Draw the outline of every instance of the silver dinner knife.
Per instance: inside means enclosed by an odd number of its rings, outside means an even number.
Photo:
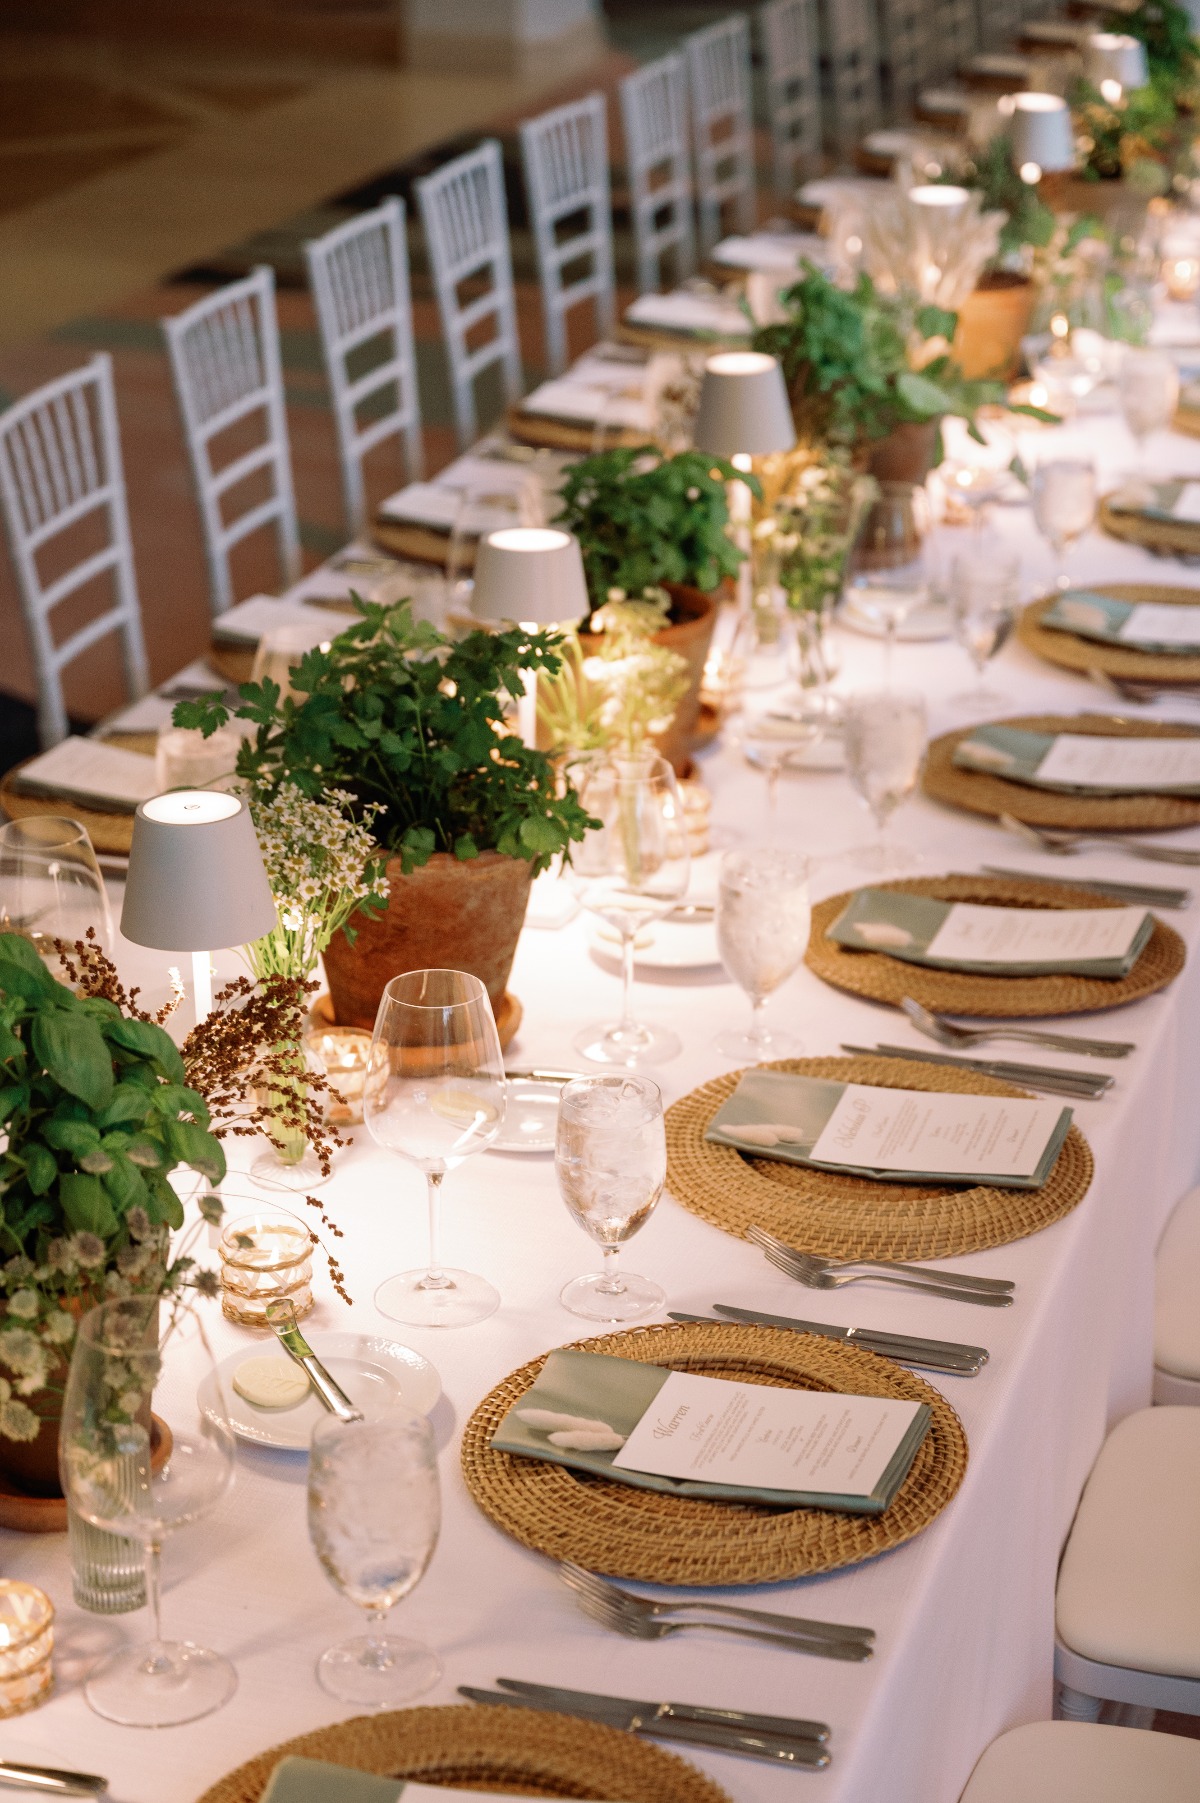
[[[294,1301],[289,1297],[270,1299],[265,1306],[266,1317],[285,1350],[306,1372],[319,1399],[329,1411],[344,1422],[362,1421],[364,1416],[314,1354],[298,1328]]]
[[[48,1796],[99,1796],[108,1790],[108,1780],[98,1775],[0,1760],[0,1786],[18,1788]]]
[[[1155,907],[1186,908],[1192,899],[1192,891],[1187,888],[1124,883],[1116,880],[1084,879],[1054,876],[988,865],[980,867],[983,873],[1056,887],[1066,884],[1133,905]]]
[[[814,1322],[721,1304],[712,1304],[713,1317],[671,1311],[671,1320],[702,1323],[717,1318],[745,1324],[771,1326],[837,1340],[891,1357],[897,1362],[957,1375],[975,1376],[989,1358],[988,1349],[978,1346],[887,1332]]]
[[[830,1733],[828,1725],[819,1721],[792,1718],[728,1709],[716,1706],[670,1702],[652,1702],[608,1696],[502,1677],[495,1681],[500,1688],[543,1703],[552,1698],[583,1707],[620,1711],[631,1710],[660,1719],[754,1730],[788,1739],[827,1743]]]
[[[987,1076],[1055,1094],[1069,1095],[1079,1099],[1098,1099],[1115,1081],[1110,1074],[1068,1070],[1004,1060],[982,1060],[945,1053],[934,1053],[912,1048],[880,1044],[872,1049],[843,1043],[841,1049],[852,1054],[873,1056],[884,1055],[917,1062],[970,1070]]]

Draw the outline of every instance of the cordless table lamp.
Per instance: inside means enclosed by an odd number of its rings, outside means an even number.
[[[1077,160],[1075,140],[1070,111],[1065,100],[1058,96],[1039,92],[1022,92],[1013,96],[1010,130],[1013,163],[1023,181],[1034,187],[1045,174],[1066,172],[1074,168]]]
[[[550,527],[512,527],[493,532],[480,541],[475,564],[472,611],[479,620],[517,625],[531,634],[542,628],[574,626],[588,614],[588,598],[579,542],[572,534]],[[524,691],[518,705],[519,732],[524,745],[535,749],[537,671],[524,670]]]
[[[191,953],[196,1024],[205,1019],[212,1009],[211,951],[252,942],[270,932],[277,923],[277,912],[248,807],[238,797],[222,791],[181,789],[166,792],[139,805],[135,814],[120,932],[133,943],[160,950]]]
[[[1084,75],[1110,105],[1117,105],[1123,95],[1147,85],[1149,77],[1145,45],[1138,39],[1128,34],[1109,32],[1096,32],[1088,35],[1083,48]]]
[[[791,450],[797,441],[783,372],[777,358],[757,351],[732,351],[715,354],[706,361],[693,440],[698,450],[729,459],[740,470],[749,472],[753,456]],[[746,483],[735,481],[728,486],[729,516],[738,528],[745,554],[738,573],[738,601],[743,610],[750,604],[751,577],[748,535],[752,496]]]

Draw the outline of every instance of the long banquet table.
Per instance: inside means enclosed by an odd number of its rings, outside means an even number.
[[[503,1375],[532,1356],[589,1331],[557,1302],[562,1284],[594,1261],[559,1198],[548,1156],[484,1153],[446,1183],[443,1256],[489,1275],[503,1295],[499,1314],[463,1332],[393,1329],[437,1364],[445,1391],[434,1412],[444,1491],[444,1532],[427,1577],[395,1613],[396,1630],[426,1637],[443,1657],[446,1676],[426,1701],[452,1702],[457,1684],[487,1685],[502,1674],[633,1696],[670,1697],[822,1718],[832,1724],[833,1765],[822,1774],[792,1774],[720,1754],[693,1755],[741,1803],[771,1803],[801,1791],[834,1803],[953,1803],[982,1748],[1004,1728],[1051,1713],[1054,1570],[1082,1485],[1109,1423],[1150,1399],[1153,1249],[1171,1207],[1199,1170],[1200,907],[1167,917],[1187,938],[1192,959],[1171,990],[1087,1025],[1138,1042],[1106,1100],[1077,1104],[1076,1117],[1096,1155],[1096,1180],[1081,1206],[1046,1232],[953,1264],[1018,1281],[1014,1308],[989,1311],[867,1284],[833,1294],[805,1290],[775,1274],[756,1251],[699,1221],[667,1196],[625,1257],[662,1284],[672,1307],[702,1311],[713,1301],[986,1343],[992,1360],[975,1380],[935,1379],[965,1422],[971,1458],[962,1491],[926,1534],[869,1565],[793,1585],[742,1593],[773,1608],[876,1627],[878,1653],[865,1667],[822,1661],[701,1633],[648,1645],[618,1639],[580,1615],[548,1562],[499,1534],[470,1501],[458,1469],[458,1435],[475,1402]],[[0,1732],[0,1752],[107,1772],[114,1803],[188,1803],[235,1763],[272,1744],[352,1713],[319,1690],[312,1668],[322,1648],[353,1630],[353,1610],[325,1581],[306,1538],[303,1458],[241,1447],[236,1486],[208,1520],[180,1534],[165,1550],[165,1627],[226,1651],[241,1674],[235,1699],[213,1718],[156,1733],[118,1728],[90,1713],[78,1684],[96,1650],[144,1628],[145,1616],[95,1618],[73,1608],[65,1538],[0,1534],[0,1567],[45,1585],[59,1606],[59,1692],[44,1708]],[[338,1248],[355,1306],[348,1312],[322,1276],[309,1328],[392,1329],[371,1304],[380,1277],[423,1260],[425,1219],[420,1173],[375,1149],[361,1129],[321,1198],[346,1232]],[[615,1008],[616,967],[589,954],[585,919],[556,930],[526,929],[511,980],[525,1017],[509,1061],[571,1067],[573,1031]],[[1160,876],[1109,851],[1058,861],[918,796],[896,817],[895,835],[925,856],[930,874],[1000,863],[1062,875]],[[744,1020],[747,1001],[719,970],[640,982],[639,1008],[680,1032],[684,1054],[656,1072],[669,1102],[725,1067],[711,1042],[719,1029]],[[816,858],[816,895],[863,880],[834,854],[869,837],[869,823],[840,772],[785,776],[776,833]],[[801,1034],[811,1054],[834,1054],[842,1042],[922,1044],[897,1014],[829,989],[803,968],[771,1003],[771,1016]],[[764,835],[765,780],[727,748],[703,756],[718,845]],[[1105,709],[1094,688],[1010,645],[989,674],[1022,711]],[[952,643],[897,648],[896,680],[925,692],[934,732],[961,720],[946,699],[968,685],[967,659]],[[1073,554],[1073,578],[1187,582],[1180,568],[1092,533]],[[1112,422],[1090,420],[1029,439],[1035,454],[1081,447],[1119,466],[1130,443]],[[1027,593],[1041,592],[1050,564],[1024,508],[997,509],[997,529],[1021,546]],[[880,646],[844,633],[845,685],[879,680]],[[1200,443],[1175,437],[1154,447],[1165,472],[1200,474]],[[126,979],[163,983],[150,954],[121,946]],[[253,1342],[222,1320],[215,1327],[218,1357]],[[250,1154],[236,1141],[231,1159],[243,1169]],[[1200,845],[1195,829],[1171,842]]]

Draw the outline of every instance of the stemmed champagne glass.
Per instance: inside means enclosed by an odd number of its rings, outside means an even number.
[[[1171,359],[1159,351],[1130,347],[1124,353],[1118,370],[1117,385],[1122,415],[1137,447],[1136,471],[1140,475],[1145,472],[1145,442],[1152,433],[1170,426],[1178,404],[1180,383],[1178,371]]]
[[[1035,522],[1053,550],[1055,565],[1054,587],[1061,592],[1070,586],[1064,565],[1068,549],[1093,523],[1098,502],[1095,466],[1087,460],[1057,459],[1041,464],[1030,475],[1030,490]]]
[[[54,940],[72,945],[85,938],[89,928],[94,929],[95,943],[108,952],[113,945],[113,929],[105,886],[88,833],[81,824],[67,817],[37,816],[12,821],[0,827],[0,932],[17,933],[31,941],[55,977],[64,977]]]
[[[503,1125],[506,1097],[503,1060],[487,988],[477,976],[454,970],[418,970],[394,977],[380,999],[364,1089],[364,1121],[376,1142],[416,1165],[426,1177],[429,1227],[429,1266],[388,1278],[375,1293],[376,1307],[390,1318],[413,1325],[455,1327],[483,1320],[499,1307],[499,1294],[482,1276],[440,1266],[438,1254],[438,1208],[441,1185],[447,1172],[492,1143]]]
[[[984,677],[985,667],[1007,641],[1015,625],[1020,610],[1019,559],[997,548],[986,555],[972,553],[955,559],[951,569],[950,590],[951,612],[956,639],[972,660],[978,678],[974,690],[959,698],[980,711],[1004,704],[1005,697],[988,690]]]
[[[309,1536],[326,1576],[338,1591],[367,1613],[368,1633],[328,1648],[315,1667],[321,1687],[340,1700],[366,1707],[394,1707],[424,1692],[442,1675],[441,1660],[424,1644],[384,1633],[380,1627],[392,1606],[414,1589],[426,1571],[437,1542],[440,1524],[440,1497],[435,1445],[431,1427],[425,1417],[398,1405],[374,1420],[344,1422],[334,1417],[319,1421],[311,1436],[308,1487]]]
[[[725,853],[721,861],[716,909],[716,935],[723,967],[748,995],[753,1011],[750,1029],[722,1031],[716,1042],[721,1054],[741,1062],[759,1062],[796,1055],[802,1048],[791,1035],[767,1030],[762,1013],[767,998],[797,970],[807,949],[811,920],[807,860],[797,853],[771,847]]]
[[[233,1481],[236,1443],[227,1418],[221,1384],[202,1322],[196,1312],[174,1307],[160,1333],[158,1297],[111,1300],[88,1312],[79,1323],[64,1396],[59,1458],[63,1489],[77,1514],[100,1530],[140,1540],[145,1550],[147,1590],[153,1625],[151,1641],[112,1653],[93,1673],[84,1689],[88,1703],[103,1717],[128,1726],[163,1727],[194,1720],[222,1706],[236,1690],[237,1672],[224,1656],[187,1641],[163,1641],[160,1624],[160,1557],[164,1537],[208,1513]],[[150,1404],[165,1393],[171,1442],[162,1447],[163,1425],[154,1423]],[[197,1378],[205,1397],[203,1409],[197,1401]]]
[[[603,1271],[575,1278],[561,1292],[561,1302],[573,1312],[593,1321],[633,1321],[663,1305],[666,1296],[658,1284],[619,1269],[619,1246],[638,1231],[655,1208],[666,1180],[666,1145],[661,1092],[651,1079],[617,1074],[580,1078],[567,1083],[561,1090],[556,1135],[556,1168],[561,1195],[574,1219],[604,1250]]]
[[[872,812],[878,829],[877,843],[865,856],[879,871],[897,863],[914,861],[898,855],[887,839],[887,826],[896,808],[914,791],[923,762],[926,739],[926,710],[921,695],[882,691],[855,695],[846,702],[844,735],[847,771],[853,787]]]
[[[680,1039],[666,1028],[644,1024],[633,1018],[632,999],[636,934],[649,923],[670,913],[686,892],[691,865],[682,803],[671,765],[654,752],[630,755],[601,753],[585,758],[571,770],[584,811],[598,822],[574,848],[564,875],[584,908],[597,915],[621,937],[623,964],[622,1016],[616,1023],[589,1026],[574,1038],[575,1048],[592,1061],[633,1066],[663,1062],[679,1054]]]

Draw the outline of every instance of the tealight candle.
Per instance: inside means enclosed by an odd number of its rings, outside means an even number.
[[[35,1707],[47,1697],[54,1683],[52,1663],[54,1607],[49,1597],[35,1586],[16,1580],[0,1579],[0,1718],[18,1714]]]
[[[330,1095],[325,1097],[325,1117],[333,1126],[361,1125],[372,1039],[371,1033],[347,1027],[320,1028],[307,1035],[305,1043],[308,1050],[320,1063],[339,1100]],[[382,1088],[387,1076],[386,1069],[381,1069],[371,1081],[373,1087]]]
[[[282,1209],[264,1209],[235,1219],[222,1229],[219,1245],[222,1286],[222,1311],[229,1320],[251,1327],[267,1327],[266,1303],[287,1296],[294,1302],[297,1319],[308,1313],[313,1306],[312,1271],[313,1236],[305,1223]]]

